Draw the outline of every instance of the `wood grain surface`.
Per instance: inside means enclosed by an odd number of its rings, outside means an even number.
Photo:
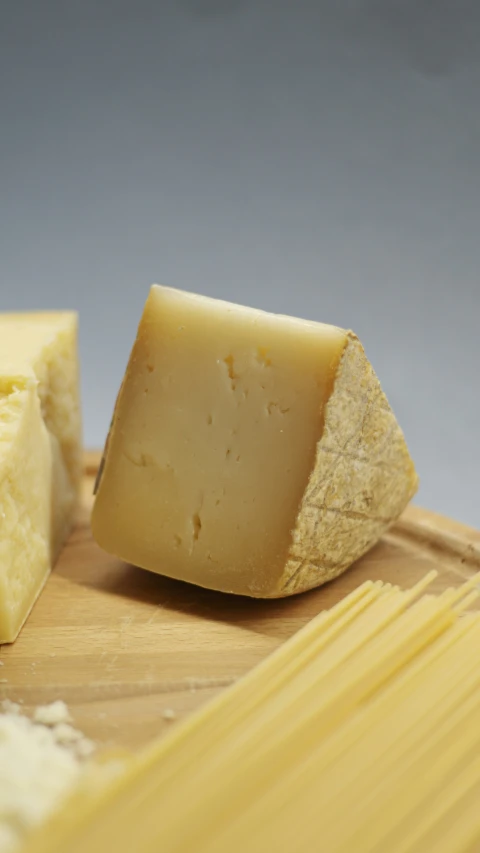
[[[78,523],[16,644],[0,647],[0,697],[22,702],[26,710],[61,697],[69,705],[76,725],[101,745],[137,747],[175,723],[162,715],[183,718],[250,669],[321,610],[328,608],[366,579],[380,579],[408,586],[434,567],[440,572],[433,589],[440,590],[480,571],[480,532],[412,505],[382,541],[340,578],[321,588],[290,599],[259,601],[216,593],[148,573],[102,552],[91,538],[89,522],[94,478],[100,455],[87,454],[83,496]]]

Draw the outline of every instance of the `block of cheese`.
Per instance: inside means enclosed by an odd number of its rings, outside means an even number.
[[[115,409],[98,482],[92,521],[94,537],[105,550],[145,569],[214,589],[257,597],[282,597],[312,588],[335,577],[372,546],[403,509],[417,488],[417,477],[401,431],[356,335],[335,327],[272,314],[154,285],[147,301]]]
[[[0,643],[13,642],[45,582],[50,569],[71,527],[80,484],[82,468],[77,346],[77,319],[74,313],[11,314],[0,314]]]

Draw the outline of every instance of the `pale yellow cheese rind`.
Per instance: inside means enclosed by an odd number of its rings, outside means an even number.
[[[0,315],[0,643],[13,642],[29,613],[71,528],[77,503],[81,476],[81,426],[79,394],[76,315],[70,312]]]
[[[317,447],[315,462],[297,519],[288,559],[278,590],[283,596],[311,589],[339,575],[376,543],[383,533],[399,516],[418,488],[418,478],[403,435],[361,344],[353,333],[348,333],[348,342],[338,368],[332,393],[326,406],[323,432]]]
[[[210,588],[258,597],[282,597],[313,587],[340,573],[377,540],[385,528],[398,516],[416,488],[416,476],[402,435],[370,365],[354,335],[335,327],[275,315],[155,286],[150,292],[117,402],[104,455],[92,520],[93,534],[103,549],[144,568]]]

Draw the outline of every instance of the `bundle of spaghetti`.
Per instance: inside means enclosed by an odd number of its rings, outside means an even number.
[[[340,853],[383,851],[394,853],[434,850],[438,853],[478,849],[480,826],[480,614],[467,610],[477,597],[478,576],[437,596],[424,592],[435,576],[433,571],[409,591],[379,582],[368,582],[318,617],[242,680],[132,761],[124,775],[93,798],[85,789],[46,828],[31,840],[27,853],[95,853],[116,849],[116,853],[188,853],[245,853],[336,851]]]

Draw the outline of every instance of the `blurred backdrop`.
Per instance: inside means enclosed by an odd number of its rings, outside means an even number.
[[[480,5],[477,0],[87,0],[5,0],[0,5],[0,215],[1,309],[77,308],[80,313],[86,445],[96,448],[103,444],[115,398],[150,283],[156,282],[353,328],[361,338],[404,429],[423,482],[417,502],[479,527],[480,420]]]

